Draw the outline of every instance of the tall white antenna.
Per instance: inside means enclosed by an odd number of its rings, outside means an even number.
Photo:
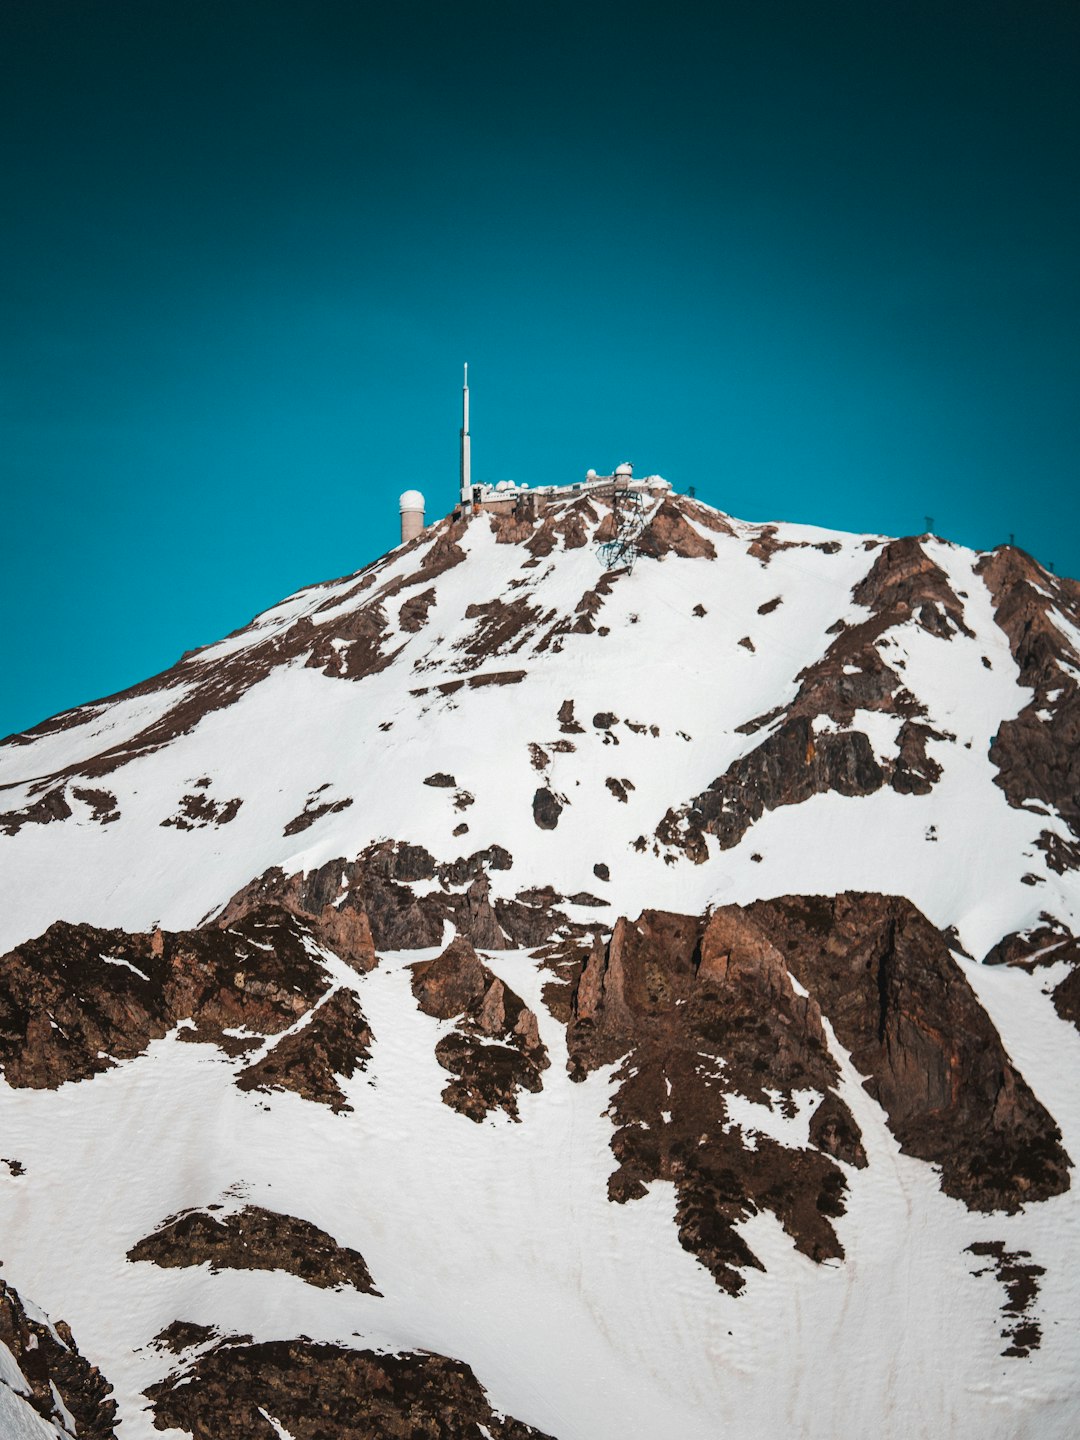
[[[460,435],[460,497],[463,508],[470,507],[472,499],[471,474],[471,442],[469,430],[469,403],[468,366],[465,362],[464,369],[463,400],[463,420]]]

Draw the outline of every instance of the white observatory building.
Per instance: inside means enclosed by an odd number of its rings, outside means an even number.
[[[423,494],[415,489],[410,489],[401,494],[399,501],[401,532],[401,543],[406,543],[420,534],[424,528],[425,516],[425,500]]]

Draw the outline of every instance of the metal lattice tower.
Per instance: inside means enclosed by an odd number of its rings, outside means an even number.
[[[631,571],[638,556],[637,543],[644,529],[645,513],[642,495],[639,491],[629,489],[625,484],[620,485],[617,480],[611,492],[612,504],[613,530],[611,537],[597,547],[598,558],[607,571],[623,567]]]

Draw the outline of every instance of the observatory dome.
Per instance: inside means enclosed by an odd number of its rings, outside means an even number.
[[[421,492],[411,488],[400,495],[398,508],[402,511],[425,510],[425,499]]]

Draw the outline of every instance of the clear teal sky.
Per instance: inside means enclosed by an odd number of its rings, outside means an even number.
[[[562,482],[628,459],[736,514],[903,533],[925,528],[983,547],[1008,537],[1070,574],[1080,574],[1080,185],[1080,8],[1063,0],[746,0],[742,3],[387,0],[14,0],[0,8],[0,482],[3,492],[0,735],[143,678],[306,583],[357,568],[396,542],[398,491],[418,485],[437,515],[453,503],[461,361],[471,362],[475,477]]]

